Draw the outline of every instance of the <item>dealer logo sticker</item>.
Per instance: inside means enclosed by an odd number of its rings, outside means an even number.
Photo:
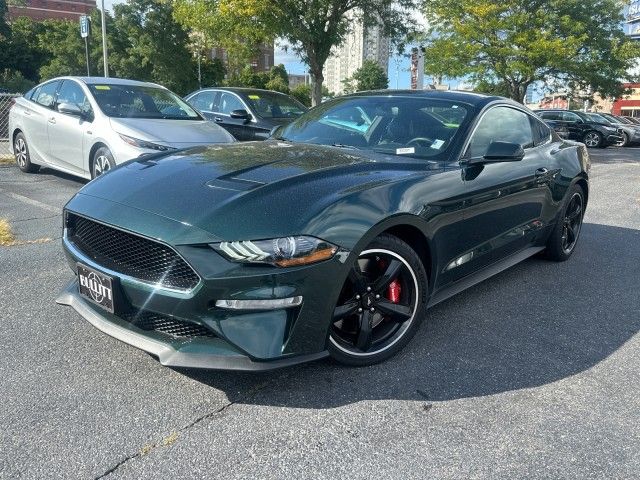
[[[113,313],[113,302],[112,283],[111,278],[107,276],[94,271],[82,265],[78,264],[78,276],[79,290],[80,294],[109,311]]]

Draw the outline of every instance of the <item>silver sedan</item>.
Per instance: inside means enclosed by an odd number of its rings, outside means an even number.
[[[121,163],[139,156],[193,146],[234,142],[234,137],[222,128],[204,118],[176,95],[165,88],[155,84],[122,79],[95,77],[61,77],[40,84],[15,101],[9,115],[9,136],[18,167],[25,172],[34,172],[45,166],[86,178],[94,178]]]

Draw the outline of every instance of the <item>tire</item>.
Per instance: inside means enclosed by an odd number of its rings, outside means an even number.
[[[589,148],[603,148],[604,144],[603,137],[599,132],[593,130],[586,133],[583,139],[583,143]]]
[[[94,179],[110,170],[116,166],[113,156],[110,151],[107,147],[100,147],[95,153],[92,160],[91,165],[91,178]]]
[[[356,259],[345,281],[332,317],[328,345],[329,354],[338,362],[353,366],[367,366],[384,361],[399,352],[414,336],[425,316],[428,290],[428,279],[421,259],[408,244],[394,236],[383,234],[375,239]]]
[[[630,142],[630,141],[629,137],[627,133],[623,133],[623,139],[621,142],[617,142],[616,145],[616,146],[621,147],[625,147],[629,146]]]
[[[18,168],[23,172],[28,173],[37,173],[41,167],[32,163],[30,159],[30,155],[28,146],[24,133],[20,132],[15,136],[14,143],[14,154]]]
[[[568,260],[574,251],[579,238],[584,214],[584,204],[585,194],[582,188],[577,185],[573,185],[570,189],[558,220],[548,240],[545,252],[548,259],[560,262]]]

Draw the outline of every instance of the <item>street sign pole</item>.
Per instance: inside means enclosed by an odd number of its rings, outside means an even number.
[[[90,76],[89,51],[89,44],[88,46],[90,32],[91,28],[90,23],[90,17],[84,15],[80,17],[80,34],[83,39],[84,37],[85,45],[85,52],[87,72],[87,76]]]
[[[105,77],[109,77],[107,54],[106,30],[105,15],[105,11],[104,0],[101,0],[101,19],[103,50],[104,74]]]

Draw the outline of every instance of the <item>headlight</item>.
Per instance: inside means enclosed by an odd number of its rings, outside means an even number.
[[[224,242],[209,245],[227,259],[236,262],[270,264],[281,267],[311,264],[332,258],[338,250],[336,246],[314,237],[304,236],[298,236],[264,240]]]
[[[123,134],[119,134],[120,138],[128,144],[139,148],[148,149],[159,151],[164,151],[175,150],[175,148],[161,145],[150,142],[143,140],[134,138]]]

